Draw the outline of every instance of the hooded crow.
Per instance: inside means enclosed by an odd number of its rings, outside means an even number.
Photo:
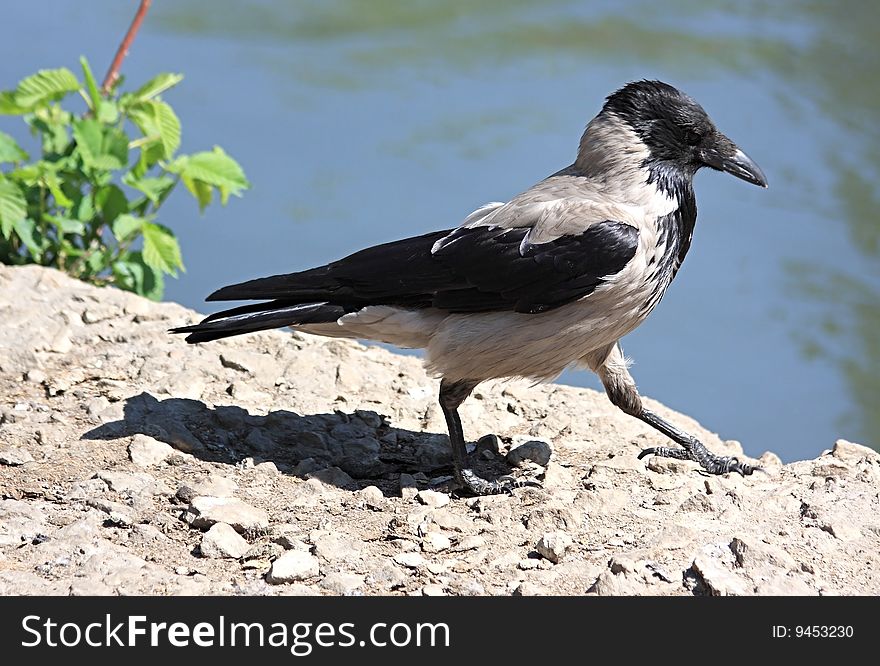
[[[760,168],[718,129],[696,101],[667,83],[647,80],[629,83],[611,95],[583,133],[575,162],[506,202],[487,203],[469,215],[460,226],[372,247],[311,270],[257,279],[219,289],[207,301],[250,300],[263,301],[212,314],[198,324],[172,329],[194,343],[284,326],[319,335],[376,340],[403,347],[426,349],[426,368],[441,378],[439,400],[448,428],[456,480],[466,490],[479,495],[503,492],[531,483],[508,477],[490,480],[478,476],[469,465],[458,408],[481,381],[517,376],[542,381],[554,379],[568,366],[577,365],[597,372],[612,403],[628,414],[648,423],[680,446],[656,446],[640,453],[696,461],[706,472],[751,474],[756,468],[734,457],[715,456],[701,442],[644,407],[618,340],[636,328],[661,300],[690,248],[697,214],[693,183],[695,173],[705,165],[766,188],[767,182]]]

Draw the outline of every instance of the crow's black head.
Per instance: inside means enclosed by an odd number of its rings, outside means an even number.
[[[728,172],[751,183],[766,187],[767,182],[761,169],[725,135],[718,131],[706,112],[697,102],[671,85],[658,81],[645,80],[628,84],[608,97],[602,111],[603,114],[612,114],[628,125],[644,143],[650,154],[647,167],[663,171],[672,171],[691,176],[703,166]]]

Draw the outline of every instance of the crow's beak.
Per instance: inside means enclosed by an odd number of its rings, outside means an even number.
[[[766,188],[768,184],[765,176],[760,167],[747,155],[724,136],[714,147],[700,150],[700,160],[706,165],[714,169],[726,172],[746,181]]]

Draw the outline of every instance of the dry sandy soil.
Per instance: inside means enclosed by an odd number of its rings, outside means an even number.
[[[486,384],[462,408],[466,434],[483,437],[473,454],[483,475],[506,473],[542,480],[543,488],[484,498],[459,497],[453,490],[444,423],[435,402],[437,382],[425,375],[418,359],[352,343],[274,331],[193,347],[165,331],[198,315],[173,303],[153,303],[121,291],[89,287],[48,268],[0,268],[0,594],[167,594],[623,595],[879,594],[880,585],[880,457],[871,449],[840,440],[819,458],[783,465],[772,452],[761,457],[767,475],[709,477],[690,463],[635,457],[643,447],[663,443],[661,435],[619,412],[595,391],[554,385]],[[696,433],[715,452],[740,455],[739,443],[721,440],[689,418],[648,400],[657,411]]]

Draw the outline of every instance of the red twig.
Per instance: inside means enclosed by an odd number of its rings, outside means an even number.
[[[141,0],[138,9],[126,34],[118,49],[102,84],[102,94],[107,95],[112,87],[118,79],[121,66],[152,2],[152,0]]]

